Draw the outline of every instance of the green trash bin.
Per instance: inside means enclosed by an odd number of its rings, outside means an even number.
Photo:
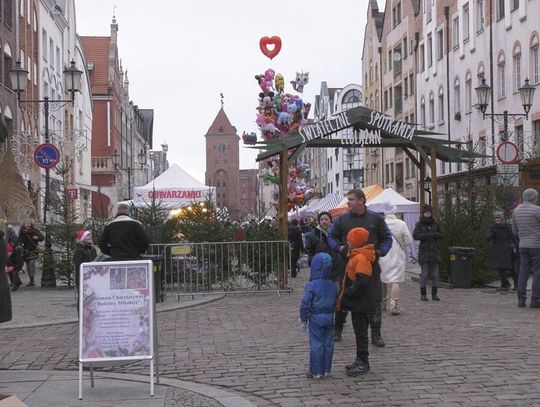
[[[454,288],[471,288],[473,264],[475,248],[469,247],[458,247],[454,246],[449,248],[450,263],[450,274],[452,282]]]

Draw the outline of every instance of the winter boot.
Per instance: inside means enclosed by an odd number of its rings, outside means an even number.
[[[399,307],[399,299],[396,298],[391,300],[391,314],[394,315],[400,315],[401,313]]]
[[[440,299],[437,294],[438,290],[438,287],[432,287],[432,300],[435,301],[440,301]]]
[[[342,335],[343,327],[335,327],[334,342],[340,342],[342,339]]]
[[[383,339],[382,338],[380,327],[375,329],[372,328],[371,333],[371,343],[374,345],[378,347],[385,347],[385,343]]]
[[[421,287],[421,301],[428,301],[428,300],[426,292],[427,292],[425,287]]]
[[[29,283],[28,282],[27,286],[32,287],[34,286],[34,279],[35,278],[31,277]]]
[[[354,368],[360,365],[361,364],[361,360],[360,358],[356,358],[352,363],[345,366],[346,371],[352,370]]]
[[[366,360],[367,361],[362,360],[358,360],[358,363],[354,363],[352,368],[346,370],[346,375],[350,377],[354,377],[358,376],[363,375],[369,372],[370,370],[369,362]]]
[[[535,298],[531,298],[530,308],[540,308],[540,299]]]

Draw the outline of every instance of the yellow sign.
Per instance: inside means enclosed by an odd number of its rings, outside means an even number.
[[[171,249],[171,254],[174,255],[186,255],[191,253],[191,247],[187,245],[183,245],[185,246],[173,246]]]
[[[450,255],[450,261],[456,261],[456,256],[454,255]]]

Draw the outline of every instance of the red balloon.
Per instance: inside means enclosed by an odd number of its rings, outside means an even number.
[[[265,37],[261,38],[259,44],[261,52],[266,56],[271,59],[272,59],[279,54],[282,44],[280,36]],[[273,45],[272,49],[267,48]]]

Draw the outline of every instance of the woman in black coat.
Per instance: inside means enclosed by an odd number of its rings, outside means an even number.
[[[314,255],[323,252],[329,254],[332,258],[333,264],[329,279],[336,281],[341,281],[339,278],[339,272],[342,268],[341,256],[336,252],[331,249],[328,243],[327,233],[332,223],[332,218],[329,212],[324,211],[318,214],[318,225],[305,235],[306,242],[305,247],[305,251],[308,256],[308,265],[311,265],[311,260]]]
[[[12,318],[12,309],[10,287],[6,273],[7,259],[7,247],[4,230],[0,230],[0,323],[10,321]]]
[[[489,229],[487,235],[487,239],[491,241],[491,245],[488,257],[488,265],[498,271],[501,281],[501,286],[496,290],[501,291],[507,291],[510,289],[510,285],[507,275],[508,271],[512,270],[512,252],[519,246],[516,238],[512,232],[511,227],[504,220],[504,216],[503,212],[494,212],[494,222]]]
[[[427,296],[427,285],[428,275],[431,275],[432,285],[432,300],[436,301],[440,301],[438,294],[438,265],[440,261],[439,245],[438,242],[442,237],[442,232],[440,227],[433,217],[432,212],[432,207],[426,204],[423,209],[422,214],[413,231],[413,238],[420,241],[418,256],[418,261],[421,267],[421,301],[428,301]]]

